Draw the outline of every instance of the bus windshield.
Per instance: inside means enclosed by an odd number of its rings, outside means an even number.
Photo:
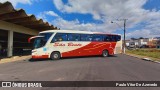
[[[34,42],[33,45],[34,49],[42,47],[45,45],[44,38],[45,37],[37,37]]]
[[[33,45],[34,49],[40,48],[44,46],[47,42],[49,38],[50,38],[53,33],[40,33],[38,36],[40,37],[35,38]]]

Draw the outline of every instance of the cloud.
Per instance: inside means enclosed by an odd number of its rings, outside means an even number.
[[[53,11],[43,11],[45,12],[40,12],[37,16],[37,18],[42,19],[45,21],[49,21],[47,19],[47,16],[59,17],[60,16]]]
[[[94,0],[90,1],[86,0],[68,0],[68,3],[66,4],[63,3],[62,0],[53,0],[54,3],[58,10],[63,11],[61,12],[72,13],[78,13],[85,14],[87,13],[92,14],[94,19],[102,19],[106,20],[108,18],[112,18],[125,17],[130,14],[132,15],[133,14],[136,12],[143,12],[141,8],[143,4],[144,5],[145,4],[147,0],[133,0],[135,1],[131,0],[100,0],[102,1]],[[135,3],[136,2],[138,3]]]
[[[59,17],[55,12],[51,11],[47,11],[45,12],[44,13],[44,14],[56,17]]]
[[[56,19],[52,21],[52,22],[61,28],[68,29],[80,29],[97,31],[108,32],[114,32],[118,29],[121,29],[115,24],[110,24],[111,19],[112,20],[115,20],[119,25],[123,27],[123,21],[116,21],[116,19],[120,19],[127,18],[127,30],[134,28],[136,29],[131,31],[127,31],[127,36],[130,37],[139,37],[143,36],[146,37],[150,37],[158,35],[160,35],[160,19],[160,9],[159,11],[155,9],[151,10],[147,10],[142,7],[146,4],[146,2],[149,0],[99,0],[89,0],[91,1],[85,0],[68,0],[68,2],[66,3],[62,2],[62,0],[53,0],[53,2],[57,9],[63,13],[67,13],[69,14],[73,13],[86,14],[91,14],[95,20],[100,20],[104,22],[100,24],[90,23],[83,24],[85,23],[80,23],[78,20],[68,21],[61,18]],[[138,27],[140,24],[141,28],[139,29],[137,29],[134,27]]]
[[[104,24],[86,23],[80,23],[78,19],[76,19],[71,21],[63,20],[65,19],[58,17],[60,18],[57,18],[51,22],[52,24],[60,28],[60,29],[75,30],[80,30],[91,31],[98,32],[96,31],[110,33],[114,31],[114,30],[116,30],[117,27],[114,27],[115,25],[110,23],[109,22],[106,26],[105,22]],[[114,29],[113,31],[113,26],[114,28]]]
[[[19,3],[26,4],[32,4],[32,0],[0,0],[1,3],[8,1],[11,2],[14,7]]]

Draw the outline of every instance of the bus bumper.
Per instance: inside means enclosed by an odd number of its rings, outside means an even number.
[[[49,58],[48,55],[32,55],[32,59],[44,59],[47,58],[45,59]]]

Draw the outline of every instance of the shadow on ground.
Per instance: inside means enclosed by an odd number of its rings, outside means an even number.
[[[67,57],[59,59],[61,60],[67,60],[78,59],[82,58],[80,59],[87,58],[101,58],[99,57],[104,58],[108,58],[112,57],[113,58],[118,56],[115,55],[113,55],[108,57],[96,56],[87,56],[73,57]],[[49,58],[50,59],[34,59],[30,58],[32,59],[27,60],[31,62],[45,61],[59,61],[57,60],[53,60]]]

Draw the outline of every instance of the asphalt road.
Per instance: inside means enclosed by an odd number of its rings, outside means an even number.
[[[160,64],[141,60],[137,58],[132,57],[125,55],[117,55],[113,57],[105,57],[107,58],[101,57],[91,57],[71,58],[67,58],[60,60],[55,61],[49,60],[39,60],[35,61],[25,60],[9,63],[4,64],[0,64],[0,81],[160,81]],[[102,88],[86,88],[80,87],[78,88],[74,87],[72,88],[54,88],[54,90],[68,89],[77,90],[83,89],[91,90],[95,89],[95,90],[99,89],[108,90],[113,89],[104,87]],[[143,87],[137,88],[132,88],[128,87],[130,88],[113,88],[117,90],[122,90],[126,89],[126,90],[130,89],[135,90],[149,90],[153,89],[155,90],[160,89],[160,88],[141,88]],[[40,88],[38,89],[47,90],[52,90],[52,88]]]

